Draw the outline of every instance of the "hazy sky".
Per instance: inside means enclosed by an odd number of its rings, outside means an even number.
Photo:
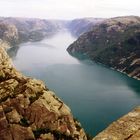
[[[48,18],[55,19],[53,18],[62,19],[68,19],[84,17],[110,17],[126,15],[136,15],[140,16],[140,0],[0,0],[0,16],[5,16],[24,17],[31,17],[44,18]]]

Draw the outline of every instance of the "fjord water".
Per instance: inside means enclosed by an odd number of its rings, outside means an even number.
[[[115,71],[109,69],[103,66],[87,61],[81,62],[76,59],[72,57],[67,53],[66,48],[76,39],[69,32],[65,31],[66,32],[61,32],[49,38],[39,42],[29,43],[24,43],[13,53],[12,49],[13,60],[15,65],[17,69],[21,71],[28,76],[31,76],[43,80],[49,88],[56,92],[56,95],[59,97],[71,108],[74,115],[82,124],[82,125],[89,134],[95,135],[101,131],[109,125],[113,121],[117,119],[130,111],[135,107],[140,104],[140,82],[135,80]]]

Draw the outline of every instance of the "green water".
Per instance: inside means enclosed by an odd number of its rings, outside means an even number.
[[[35,77],[41,79],[46,83],[49,88],[56,92],[57,96],[58,96],[71,108],[74,115],[80,121],[87,132],[93,135],[95,135],[101,131],[109,125],[113,121],[125,114],[138,105],[140,105],[140,82],[135,80],[115,71],[109,69],[97,64],[86,61],[84,62],[80,62],[76,59],[70,56],[66,51],[66,49],[70,43],[72,43],[75,39],[70,33],[66,32],[61,32],[51,38],[43,40],[44,41],[33,43],[26,43],[21,45],[18,50],[12,50],[13,59],[15,66],[26,75]]]

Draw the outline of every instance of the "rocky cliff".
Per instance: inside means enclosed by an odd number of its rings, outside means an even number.
[[[96,62],[101,63],[107,66],[127,74],[132,77],[137,78],[135,79],[140,79],[140,17],[130,16],[126,17],[118,17],[105,20],[105,21],[98,25],[94,26],[92,30],[80,36],[77,41],[76,41],[68,47],[67,51],[72,55],[81,59],[90,59]]]
[[[14,68],[11,62],[4,49],[0,46],[0,140],[87,140],[86,135],[79,122],[74,119],[68,106],[64,104],[64,102],[60,100],[57,96],[44,85],[43,82],[35,79],[32,79],[23,75]]]
[[[92,139],[95,140],[140,140],[140,107],[138,107],[132,111],[115,122],[114,122],[107,128],[102,132],[98,134],[95,138]]]
[[[15,25],[9,24],[0,23],[0,36],[1,42],[3,39],[3,41],[8,43],[12,46],[18,43],[19,38],[18,31]]]

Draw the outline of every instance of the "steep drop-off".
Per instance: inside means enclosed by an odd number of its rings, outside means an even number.
[[[24,76],[14,68],[11,62],[4,49],[0,45],[0,139],[3,140],[65,140],[63,139],[70,140],[86,140],[87,138],[85,133],[79,122],[74,119],[68,106],[64,104],[64,102],[60,100],[57,96],[44,85],[43,82],[38,80],[29,78]]]
[[[126,17],[118,17],[105,20],[105,21],[98,25],[94,26],[92,30],[80,36],[77,41],[76,41],[68,47],[67,51],[72,55],[81,59],[83,59],[88,58],[96,62],[101,63],[107,66],[115,69],[124,73],[128,74],[128,75],[137,79],[140,79],[140,17],[130,16]]]

